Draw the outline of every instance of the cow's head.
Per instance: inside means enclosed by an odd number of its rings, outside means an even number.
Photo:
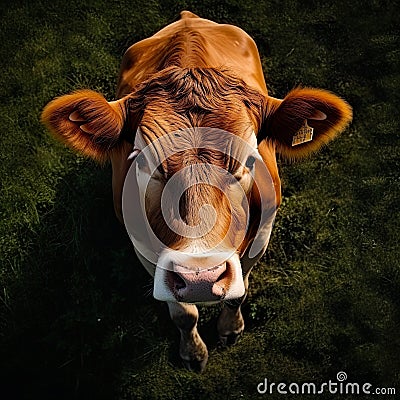
[[[282,100],[262,95],[228,72],[215,69],[186,69],[171,67],[159,73],[137,87],[128,95],[114,102],[108,102],[100,95],[91,91],[80,91],[54,100],[44,110],[42,120],[56,136],[80,152],[100,161],[122,157],[132,166],[120,173],[126,175],[123,200],[124,222],[142,260],[155,266],[154,296],[160,300],[191,302],[207,302],[241,297],[245,291],[243,277],[254,262],[264,251],[268,242],[275,211],[280,202],[280,185],[275,156],[276,151],[289,159],[301,158],[318,149],[344,129],[351,119],[351,108],[342,100],[329,92],[316,89],[302,88],[293,90]],[[247,259],[246,267],[241,260]]]

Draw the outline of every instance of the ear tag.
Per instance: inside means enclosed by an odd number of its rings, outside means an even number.
[[[292,142],[292,146],[294,146],[305,143],[313,140],[313,132],[314,128],[310,127],[307,123],[306,119],[303,126],[297,131],[293,137]]]

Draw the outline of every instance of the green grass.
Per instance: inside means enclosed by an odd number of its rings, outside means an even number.
[[[346,371],[351,382],[370,382],[376,387],[395,387],[400,393],[400,305],[399,196],[400,192],[399,99],[399,54],[398,1],[278,1],[228,0],[143,2],[100,0],[76,1],[17,0],[1,2],[0,147],[0,388],[1,399],[258,399],[256,387],[265,377],[274,382],[323,382],[335,378],[338,371]],[[244,310],[247,330],[237,346],[222,352],[215,347],[215,320],[219,307],[203,308],[199,327],[210,348],[210,360],[204,375],[195,375],[182,369],[177,358],[178,336],[164,305],[149,297],[151,281],[134,256],[128,237],[113,215],[110,166],[102,168],[75,155],[50,138],[38,121],[41,109],[53,97],[83,87],[101,91],[110,101],[114,95],[119,63],[125,49],[134,42],[148,36],[175,19],[183,8],[208,18],[241,26],[253,36],[259,46],[271,96],[282,97],[293,87],[300,84],[328,89],[346,98],[354,108],[354,122],[340,138],[309,160],[291,166],[279,161],[283,185],[283,202],[267,253],[252,274],[250,292]],[[302,398],[279,395],[275,398]]]

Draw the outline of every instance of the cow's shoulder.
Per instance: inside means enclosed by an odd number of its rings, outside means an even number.
[[[176,65],[182,67],[221,67],[229,69],[235,75],[242,78],[246,83],[262,93],[267,94],[263,73],[257,47],[253,39],[242,29],[233,25],[216,23],[212,21],[198,17],[192,13],[185,11],[181,14],[181,19],[160,30],[152,36],[136,43],[129,47],[124,56],[122,61],[118,86],[118,98],[131,92],[134,86],[169,65]]]

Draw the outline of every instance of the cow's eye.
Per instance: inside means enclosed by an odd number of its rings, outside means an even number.
[[[247,159],[245,165],[247,168],[251,170],[252,169],[254,165],[256,160],[254,156],[250,155]]]
[[[137,155],[136,160],[137,163],[139,168],[141,169],[145,167],[147,163],[147,161],[143,153],[141,153]]]
[[[162,164],[161,164],[157,166],[157,170],[162,176],[162,177],[166,178],[167,177],[167,173],[166,173]]]

